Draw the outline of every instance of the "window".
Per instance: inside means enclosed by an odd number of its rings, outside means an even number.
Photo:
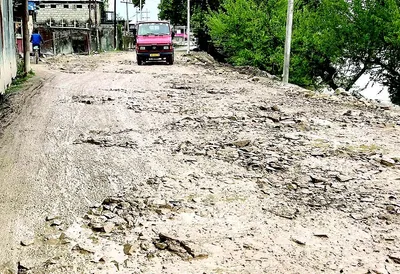
[[[169,24],[165,23],[141,23],[143,24],[139,24],[138,33],[140,35],[166,35],[170,34],[170,28]]]
[[[58,6],[54,5],[51,5],[51,8],[56,8]]]
[[[82,8],[82,5],[78,5],[75,7],[79,8]]]
[[[64,8],[69,8],[69,5],[64,5]]]
[[[45,8],[45,5],[40,5],[38,6],[42,9]]]

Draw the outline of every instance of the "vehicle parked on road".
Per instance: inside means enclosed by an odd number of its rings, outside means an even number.
[[[165,60],[168,64],[172,65],[174,62],[174,49],[172,41],[174,34],[168,21],[148,21],[144,22],[140,22],[137,24],[136,37],[136,49],[137,61],[138,65],[141,65],[148,61],[154,61]]]

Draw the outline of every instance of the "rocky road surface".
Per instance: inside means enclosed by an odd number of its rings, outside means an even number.
[[[400,168],[399,112],[397,108],[383,105],[343,93],[332,95],[315,94],[294,86],[283,87],[265,73],[249,68],[233,68],[217,64],[204,54],[178,55],[176,65],[135,65],[133,53],[110,53],[94,56],[60,56],[35,67],[37,76],[29,82],[29,88],[8,98],[1,108],[0,167],[0,273],[375,273],[400,273]]]

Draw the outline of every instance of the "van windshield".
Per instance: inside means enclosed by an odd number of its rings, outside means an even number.
[[[170,28],[168,23],[141,23],[143,24],[139,24],[138,31],[138,35],[143,35],[141,36],[148,35],[169,35],[170,33]]]

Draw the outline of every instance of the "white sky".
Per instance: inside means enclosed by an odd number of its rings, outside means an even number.
[[[370,75],[366,74],[364,74],[355,84],[361,88],[367,87],[363,91],[359,92],[364,96],[369,99],[378,99],[385,102],[390,102],[389,94],[388,89],[387,87],[383,87],[381,84],[374,82],[369,82],[370,80]]]
[[[146,14],[144,13],[147,9],[149,11],[148,16],[149,16],[149,20],[157,20],[158,18],[158,5],[160,2],[160,0],[146,0],[146,2],[143,9],[143,19],[145,19]],[[125,19],[126,17],[126,5],[125,3],[121,3],[121,0],[117,0],[117,14],[123,18]],[[132,21],[136,21],[136,8],[133,7],[133,5],[127,5],[129,6],[128,10],[129,20]],[[109,0],[109,6],[108,11],[113,11],[114,9],[113,4],[113,0]]]

